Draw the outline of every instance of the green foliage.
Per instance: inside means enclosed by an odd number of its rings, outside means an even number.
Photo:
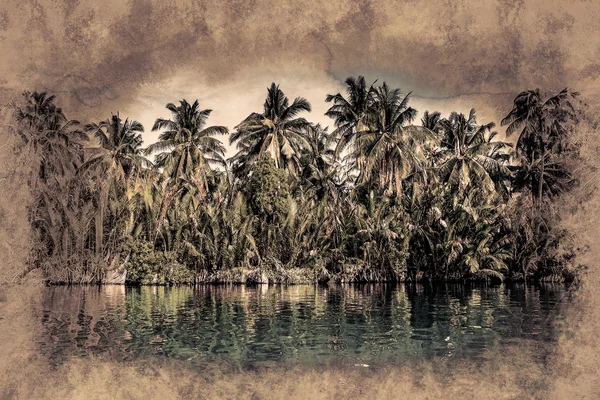
[[[230,161],[234,173],[237,177],[244,178],[249,170],[259,157],[267,155],[273,159],[277,168],[286,169],[291,175],[297,175],[299,171],[299,159],[302,149],[306,144],[306,139],[301,132],[311,124],[305,119],[297,116],[300,112],[311,112],[311,106],[305,98],[298,97],[291,103],[277,84],[272,83],[268,90],[262,113],[252,113],[236,127],[230,138],[230,144],[236,144],[239,151]]]
[[[127,278],[125,282],[137,284],[151,284],[157,277],[164,261],[163,254],[155,251],[153,243],[149,242],[130,242],[124,245],[123,252],[123,257],[129,257],[129,261],[127,265]]]
[[[122,257],[129,260],[126,264],[127,275],[126,282],[132,284],[139,284],[143,285],[154,284],[187,284],[194,283],[194,277],[192,272],[185,266],[179,263],[175,254],[171,252],[166,252],[156,251],[153,243],[146,241],[138,241],[128,240],[124,245],[122,251]]]
[[[195,283],[194,275],[192,271],[185,265],[177,261],[177,256],[173,253],[165,253],[165,263],[162,269],[164,276],[165,281],[170,284],[191,284]]]
[[[572,277],[573,254],[568,245],[568,233],[561,227],[557,200],[577,184],[578,145],[573,139],[575,93],[566,90],[545,100],[538,90],[520,93],[503,123],[508,126],[507,133],[519,132],[516,148],[498,138],[493,123],[479,124],[473,109],[468,116],[454,112],[445,118],[438,112],[425,112],[419,125],[412,125],[418,112],[409,106],[410,97],[384,83],[368,85],[363,77],[346,79],[347,93],[326,96],[331,105],[326,114],[333,119],[334,131],[312,124],[298,114],[310,111],[310,104],[301,96],[290,102],[277,85],[271,84],[262,113],[253,113],[239,124],[229,139],[239,150],[230,160],[224,160],[225,148],[215,135],[229,133],[223,126],[206,126],[212,110],[202,110],[197,101],[166,105],[173,118],[158,118],[152,129],[161,131],[159,141],[142,150],[142,125],[115,115],[80,132],[46,93],[25,93],[23,105],[13,104],[18,154],[30,168],[29,183],[34,200],[30,213],[33,246],[31,268],[42,268],[50,281],[72,282],[105,281],[125,270],[128,284],[178,284],[220,280],[290,282],[400,280],[491,280]],[[144,157],[157,152],[154,164]]]
[[[270,224],[279,222],[285,218],[289,211],[289,187],[287,183],[287,178],[284,172],[276,167],[274,162],[269,156],[261,156],[251,171],[251,175],[242,190],[248,200],[248,203],[253,212],[262,220]]]

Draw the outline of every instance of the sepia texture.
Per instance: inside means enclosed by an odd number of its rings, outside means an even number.
[[[3,256],[0,281],[0,398],[499,398],[573,398],[592,399],[600,397],[599,360],[600,298],[596,289],[600,283],[600,253],[596,239],[600,234],[600,215],[598,131],[600,96],[600,4],[592,1],[525,0],[505,1],[302,1],[85,1],[5,0],[0,5],[0,103],[3,109],[0,130],[0,246]],[[555,94],[567,87],[581,93],[580,99],[587,107],[577,134],[585,167],[578,187],[561,200],[562,221],[577,249],[576,263],[587,266],[577,283],[564,325],[567,329],[543,368],[529,362],[537,356],[534,348],[511,348],[493,355],[485,365],[420,362],[410,366],[389,366],[379,370],[331,368],[323,371],[299,368],[250,371],[219,369],[198,372],[182,362],[159,361],[142,365],[122,364],[109,359],[72,359],[58,367],[49,366],[36,347],[40,316],[32,312],[42,303],[42,276],[39,270],[25,274],[31,245],[27,211],[31,201],[24,170],[13,162],[10,109],[6,105],[18,98],[25,89],[53,93],[70,118],[82,121],[103,121],[111,112],[138,120],[147,128],[143,138],[146,145],[159,141],[159,132],[149,132],[157,115],[169,117],[164,105],[177,99],[198,99],[202,109],[213,109],[209,125],[233,128],[261,105],[271,81],[279,83],[291,100],[302,95],[311,103],[310,121],[332,126],[332,120],[324,115],[331,105],[324,101],[325,94],[343,92],[346,77],[360,75],[411,93],[411,106],[421,111],[436,110],[447,116],[453,110],[467,114],[476,106],[480,123],[493,121],[504,140],[505,127],[501,123],[520,91],[537,88]],[[225,135],[217,135],[224,143],[227,158],[237,153]]]

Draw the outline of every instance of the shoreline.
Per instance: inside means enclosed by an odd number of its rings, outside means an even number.
[[[391,284],[390,285],[402,284],[405,285],[413,284],[428,285],[435,286],[449,284],[470,285],[474,284],[479,285],[486,285],[499,286],[503,284],[526,284],[530,285],[541,284],[558,284],[570,286],[578,284],[579,278],[569,280],[565,279],[505,279],[501,281],[497,280],[468,279],[460,280],[382,280],[360,281],[346,281],[308,282],[302,281],[250,282],[218,280],[212,281],[200,281],[192,283],[134,283],[112,282],[46,282],[42,281],[38,283],[48,286],[114,286],[137,287],[174,287],[219,286],[243,286],[247,287],[258,286],[305,286],[356,285]],[[11,283],[3,281],[0,285],[10,285]],[[13,284],[21,284],[14,281]]]
[[[210,273],[196,273],[184,280],[178,281],[169,279],[164,275],[156,274],[143,280],[134,281],[128,278],[128,270],[109,271],[106,276],[99,279],[95,277],[86,276],[68,279],[45,275],[43,271],[36,269],[30,270],[23,274],[18,274],[10,280],[1,280],[0,285],[21,284],[33,282],[49,286],[92,286],[115,285],[134,287],[149,286],[180,286],[231,285],[241,286],[274,285],[286,286],[301,285],[315,286],[377,284],[416,284],[429,285],[452,284],[476,284],[499,285],[503,283],[524,283],[528,284],[547,283],[571,285],[579,283],[582,277],[581,272],[561,275],[557,274],[540,277],[530,277],[526,278],[521,275],[508,276],[501,279],[495,276],[475,275],[467,277],[434,277],[418,274],[414,279],[406,274],[382,273],[341,273],[325,275],[321,272],[309,269],[295,268],[287,270],[273,271],[254,269],[235,268],[229,270]]]

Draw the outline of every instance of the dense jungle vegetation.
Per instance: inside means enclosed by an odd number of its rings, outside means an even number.
[[[28,269],[41,269],[49,282],[163,284],[206,282],[317,282],[540,279],[569,280],[575,275],[574,252],[565,242],[566,232],[560,227],[557,200],[577,184],[578,144],[572,139],[577,123],[576,93],[566,89],[550,96],[533,89],[518,94],[502,122],[508,138],[499,138],[492,123],[480,124],[473,109],[468,115],[454,112],[449,115],[426,111],[419,120],[406,95],[384,83],[369,85],[362,76],[346,79],[347,93],[326,95],[333,129],[306,120],[312,107],[302,96],[290,101],[276,83],[270,86],[262,109],[258,109],[232,129],[210,125],[210,110],[184,100],[166,105],[165,115],[157,118],[151,130],[160,132],[159,141],[143,147],[144,127],[137,121],[112,115],[103,121],[84,124],[68,119],[54,96],[41,92],[25,92],[21,100],[10,104],[12,132],[20,141],[14,150],[16,165],[26,169],[32,198],[29,213],[32,247]],[[224,144],[214,136],[226,134],[238,153],[226,160]],[[516,139],[516,145],[503,140]]]

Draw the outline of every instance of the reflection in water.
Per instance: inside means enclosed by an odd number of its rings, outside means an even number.
[[[187,360],[194,364],[221,361],[245,367],[290,364],[366,364],[399,363],[425,357],[455,357],[482,358],[486,349],[512,343],[532,342],[548,348],[557,337],[556,320],[567,293],[561,285],[532,286],[517,284],[496,286],[447,285],[437,286],[376,284],[355,286],[223,286],[126,288],[122,286],[82,287],[50,287],[45,289],[41,322],[43,327],[39,343],[43,354],[57,365],[69,358],[93,354],[106,356],[116,360],[136,360],[146,357],[164,357]]]

